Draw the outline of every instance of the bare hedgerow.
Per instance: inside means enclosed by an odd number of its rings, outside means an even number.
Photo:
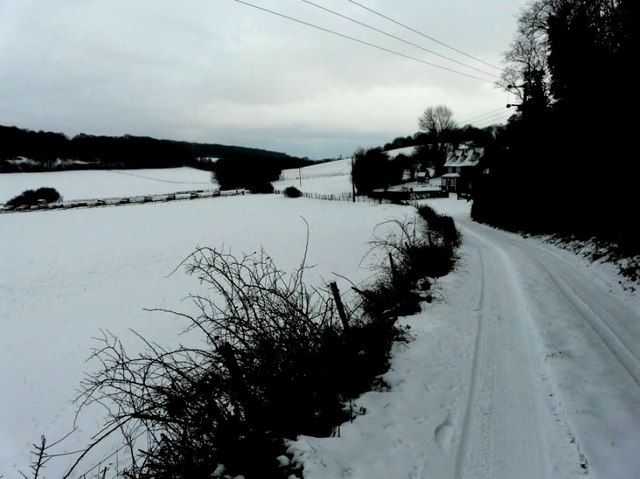
[[[431,208],[425,206],[418,209],[419,216],[413,219],[397,220],[390,220],[378,226],[386,226],[387,235],[373,240],[370,252],[386,253],[388,261],[381,264],[373,282],[366,287],[360,288],[353,285],[353,289],[363,298],[362,308],[365,314],[372,318],[386,318],[412,314],[420,311],[420,302],[424,300],[431,301],[431,279],[443,276],[452,270],[456,261],[456,249],[460,242],[460,237],[452,218],[435,213]]]
[[[303,281],[304,263],[291,276],[281,272],[265,252],[239,257],[210,248],[199,248],[186,261],[188,273],[194,275],[211,290],[210,294],[191,297],[200,311],[197,316],[175,313],[189,321],[188,329],[199,331],[206,340],[206,347],[169,350],[145,341],[147,351],[131,358],[116,337],[105,336],[94,357],[102,363],[101,371],[85,380],[82,405],[99,402],[107,406],[110,420],[103,431],[121,431],[131,443],[142,433],[148,442],[145,449],[137,455],[129,474],[136,477],[209,477],[220,464],[249,477],[254,473],[277,469],[282,439],[301,433],[326,435],[333,425],[346,419],[338,392],[330,387],[335,371],[327,357],[326,342],[337,343],[343,332],[331,296],[319,290],[307,287]]]
[[[119,476],[141,478],[214,477],[229,473],[253,477],[286,477],[295,470],[284,470],[276,458],[285,452],[284,441],[301,435],[328,436],[342,423],[352,418],[354,412],[345,406],[348,400],[369,389],[375,378],[386,370],[392,342],[399,337],[392,321],[373,321],[357,308],[340,308],[335,290],[308,287],[305,283],[306,253],[299,267],[291,275],[282,272],[265,252],[238,257],[212,248],[199,248],[183,262],[188,273],[197,277],[207,289],[207,294],[191,296],[199,311],[194,315],[172,312],[188,321],[187,330],[199,333],[204,340],[202,347],[168,349],[139,337],[146,347],[142,354],[130,355],[117,337],[105,333],[92,357],[100,364],[97,373],[88,375],[82,386],[80,410],[97,403],[107,408],[107,419],[103,428],[79,456],[67,476],[77,469],[89,452],[108,437],[119,434],[129,454],[131,466],[125,471],[115,471]]]
[[[389,262],[372,286],[357,290],[356,303],[344,305],[335,283],[329,288],[311,288],[305,284],[306,250],[299,267],[289,275],[278,268],[265,252],[239,256],[211,248],[199,248],[182,262],[188,273],[197,277],[208,292],[190,297],[197,307],[195,315],[161,310],[184,318],[188,329],[202,337],[202,346],[168,349],[138,336],[145,346],[144,352],[130,355],[116,336],[104,334],[92,357],[99,365],[96,373],[89,374],[83,383],[78,414],[93,403],[104,406],[108,413],[103,427],[79,454],[65,477],[80,473],[84,477],[172,478],[185,477],[213,478],[241,474],[247,477],[289,477],[300,472],[295,463],[285,466],[277,458],[286,452],[285,441],[301,435],[328,436],[356,414],[349,401],[368,389],[387,368],[393,342],[407,340],[407,330],[396,326],[397,316],[415,310],[424,296],[417,291],[422,278],[430,275],[431,254],[439,255],[444,246],[453,242],[431,236],[418,219],[412,222],[392,222],[397,234],[374,242],[373,248],[386,251]],[[80,466],[101,443],[117,435],[128,455],[128,466],[97,466],[84,475]],[[36,477],[45,461],[55,456],[41,445],[36,464]]]

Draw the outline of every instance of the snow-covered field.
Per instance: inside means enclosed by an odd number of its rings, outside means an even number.
[[[574,478],[638,478],[640,461],[640,298],[620,288],[617,275],[604,265],[587,265],[583,259],[555,247],[473,223],[469,217],[469,203],[451,198],[424,201],[454,217],[464,236],[458,270],[437,283],[439,301],[425,305],[421,314],[400,320],[411,326],[414,342],[397,348],[386,380],[391,389],[366,393],[357,402],[367,413],[341,428],[340,438],[301,437],[291,443],[291,451],[305,467],[305,478]],[[196,245],[226,247],[237,253],[257,251],[262,245],[284,270],[298,266],[307,234],[303,216],[310,225],[309,263],[318,265],[307,274],[310,282],[325,282],[339,273],[359,282],[372,273],[360,264],[376,225],[389,218],[412,215],[407,207],[285,198],[281,196],[243,196],[125,207],[1,215],[0,282],[0,385],[0,476],[10,479],[26,468],[30,446],[43,432],[52,440],[69,430],[75,408],[69,403],[84,372],[93,366],[84,362],[102,329],[120,335],[131,348],[140,347],[128,328],[169,346],[189,338],[175,336],[185,324],[168,316],[146,312],[142,308],[169,308],[187,312],[192,305],[183,297],[200,289],[197,283],[181,271],[168,275]],[[317,176],[303,177],[303,190],[333,194],[347,175],[335,166],[315,165]],[[78,438],[85,437],[96,429],[97,415],[79,422]],[[306,190],[304,184],[327,180],[326,189]],[[59,471],[52,462],[46,477],[58,477]],[[72,439],[69,448],[79,447],[80,439]]]
[[[218,185],[211,183],[211,173],[204,171],[187,167],[181,168],[126,170],[92,170],[28,173],[14,173],[0,174],[0,203],[4,203],[27,189],[37,189],[41,187],[53,187],[62,195],[65,201],[74,200],[162,194],[188,190],[214,189]]]
[[[274,189],[283,190],[288,186],[293,186],[304,192],[310,193],[339,195],[352,192],[351,171],[351,159],[349,158],[309,166],[298,169],[297,168],[284,170],[281,175],[281,179],[273,183]],[[408,182],[401,185],[393,186],[389,190],[405,190],[422,191],[440,189],[441,178],[429,178],[426,183],[414,182]],[[411,154],[415,147],[406,147],[388,152],[392,158],[400,154]]]
[[[302,168],[295,168],[283,170],[281,174],[281,179],[284,180],[298,179],[302,175],[303,179],[312,178],[338,176],[349,175],[351,170],[351,158],[330,161],[307,166]]]
[[[386,151],[387,155],[391,158],[394,158],[401,154],[406,156],[410,156],[414,154],[416,150],[416,146],[410,146],[408,147],[397,148],[395,149]]]
[[[192,304],[182,298],[201,290],[196,282],[181,271],[168,275],[197,245],[227,248],[237,254],[265,249],[282,269],[290,270],[298,266],[303,254],[307,231],[303,218],[310,224],[308,264],[317,266],[308,271],[307,278],[317,284],[335,279],[334,272],[360,282],[372,273],[360,262],[368,249],[375,226],[385,220],[411,213],[405,207],[286,199],[282,196],[250,196],[204,199],[181,203],[150,204],[133,207],[90,209],[6,215],[0,217],[2,235],[0,287],[0,364],[0,382],[3,392],[0,396],[0,477],[17,478],[19,468],[26,472],[31,446],[44,433],[51,442],[71,429],[73,422],[73,399],[84,371],[92,366],[85,362],[103,329],[123,338],[131,348],[141,347],[128,329],[136,329],[148,339],[170,346],[186,339],[176,336],[186,324],[164,314],[144,312],[142,308],[166,308],[188,311]],[[96,430],[98,416],[85,419],[76,436],[65,443],[70,450],[82,445],[79,439]],[[45,477],[59,477],[61,463],[52,460]]]
[[[351,160],[350,158],[313,165],[298,169],[298,168],[283,170],[280,181],[273,182],[274,189],[283,190],[289,186],[293,186],[304,192],[310,193],[329,194],[338,195],[344,193],[351,193],[352,189],[351,178]]]

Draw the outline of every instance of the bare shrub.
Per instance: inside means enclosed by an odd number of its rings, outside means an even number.
[[[336,310],[336,297],[327,289],[310,288],[304,283],[305,259],[291,275],[280,271],[265,252],[238,257],[210,248],[200,248],[185,260],[187,272],[197,277],[209,290],[208,294],[191,296],[199,311],[195,316],[167,311],[188,320],[188,330],[198,332],[205,339],[201,348],[180,347],[170,350],[139,337],[147,349],[141,354],[129,355],[117,337],[105,333],[92,357],[100,366],[98,372],[88,376],[83,383],[80,410],[96,402],[107,408],[107,421],[92,443],[79,456],[70,473],[80,464],[88,452],[109,436],[118,433],[131,452],[131,466],[120,476],[140,478],[212,477],[213,472],[222,470],[247,477],[275,477],[288,474],[276,459],[285,452],[283,439],[300,435],[329,436],[338,425],[352,418],[355,412],[344,406],[346,401],[369,389],[376,376],[386,371],[391,344],[396,337],[393,322],[372,321],[359,313],[357,307],[348,307],[343,321]]]
[[[431,301],[430,286],[430,278],[443,276],[452,270],[456,261],[455,250],[461,240],[452,218],[439,215],[428,206],[418,209],[419,218],[408,220],[392,220],[383,224],[392,228],[392,233],[384,237],[376,238],[372,243],[372,251],[381,251],[387,255],[388,262],[381,265],[374,281],[364,289],[354,288],[363,298],[362,310],[371,318],[393,318],[400,315],[409,315],[420,311],[420,301]]]
[[[37,205],[39,202],[50,203],[62,200],[62,197],[56,189],[48,187],[43,187],[36,190],[26,190],[15,197],[9,200],[6,204],[12,207]]]
[[[92,356],[99,366],[82,384],[78,414],[91,405],[103,405],[107,412],[105,423],[77,458],[64,478],[78,472],[79,466],[106,438],[118,435],[129,456],[129,466],[122,470],[97,469],[103,479],[108,472],[119,477],[139,478],[214,477],[241,474],[248,478],[299,475],[295,462],[283,467],[277,458],[287,451],[283,441],[301,435],[330,436],[341,424],[361,412],[347,406],[351,400],[368,389],[387,370],[392,343],[407,340],[407,330],[396,326],[397,315],[416,311],[425,296],[415,289],[427,273],[415,267],[423,250],[436,247],[425,235],[419,219],[412,222],[393,221],[397,235],[376,240],[372,248],[385,250],[390,262],[372,286],[357,290],[357,301],[344,305],[335,284],[331,290],[306,286],[303,275],[307,269],[305,252],[299,267],[289,274],[279,269],[265,252],[237,257],[226,252],[210,248],[198,248],[182,264],[190,275],[197,277],[208,292],[190,297],[198,308],[195,315],[159,310],[184,318],[188,330],[202,338],[202,346],[168,349],[138,336],[146,348],[141,354],[130,355],[118,338],[105,332]],[[51,455],[41,443],[34,478]]]
[[[288,186],[290,187],[285,188],[284,193],[285,196],[291,198],[297,198],[302,196],[302,192],[297,188],[293,186]]]

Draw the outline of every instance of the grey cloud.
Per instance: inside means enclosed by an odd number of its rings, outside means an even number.
[[[250,142],[250,146],[291,148],[291,154],[319,157],[344,153],[366,141],[383,142],[393,139],[380,134],[405,135],[413,133],[417,116],[428,104],[447,103],[459,118],[470,117],[504,104],[504,94],[488,84],[460,77],[263,13],[230,0],[173,2],[142,0],[55,1],[3,0],[0,8],[0,58],[0,123],[69,133],[134,134],[223,143]],[[525,0],[514,2],[505,0],[432,2],[370,0],[367,4],[496,63],[515,31],[515,15]],[[254,3],[437,63],[444,63],[421,52],[329,15],[298,0],[254,0]],[[359,9],[344,0],[316,0],[323,5],[421,43],[429,43]]]

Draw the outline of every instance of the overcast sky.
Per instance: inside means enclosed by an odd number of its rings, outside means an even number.
[[[498,110],[509,101],[506,93],[492,85],[492,77],[341,18],[300,0],[251,0],[247,2],[425,61],[489,80],[469,78],[321,31],[231,0],[0,0],[0,124],[69,134],[132,135],[259,147],[317,159],[350,154],[357,148],[382,145],[396,137],[410,135],[417,131],[417,118],[426,107],[439,104],[450,106],[458,123],[492,111],[477,122],[480,127],[509,115]],[[357,0],[365,6],[488,63],[501,67],[502,55],[514,37],[517,16],[526,0]],[[348,0],[313,0],[315,3],[493,75],[500,72],[382,18]]]

